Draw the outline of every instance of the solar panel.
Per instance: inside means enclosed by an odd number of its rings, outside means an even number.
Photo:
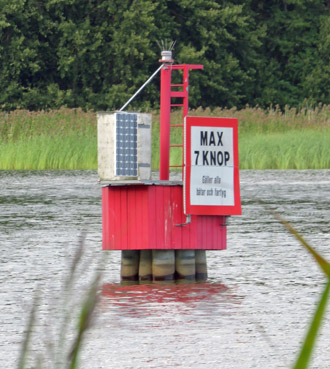
[[[116,176],[136,177],[138,168],[137,153],[137,113],[126,113],[116,113],[116,128],[115,169]]]
[[[151,178],[151,114],[132,112],[119,112],[99,112],[97,116],[98,122],[98,174],[101,181],[145,180]]]

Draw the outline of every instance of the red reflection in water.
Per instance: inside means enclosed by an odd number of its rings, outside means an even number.
[[[129,315],[138,316],[157,313],[157,311],[164,311],[164,308],[171,308],[171,304],[175,304],[177,309],[179,305],[183,305],[192,307],[201,301],[236,304],[241,304],[242,297],[235,295],[231,289],[220,283],[200,282],[201,283],[191,282],[177,282],[165,282],[133,284],[103,284],[101,291],[102,300],[100,305],[107,310],[106,305],[110,304],[114,306]]]

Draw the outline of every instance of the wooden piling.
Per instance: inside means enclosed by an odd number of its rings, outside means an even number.
[[[207,278],[207,264],[206,251],[204,250],[195,250],[195,264],[196,272],[195,276],[196,280],[206,280]]]
[[[176,274],[176,279],[181,279],[194,280],[196,271],[195,264],[195,250],[176,250],[175,252]]]
[[[175,268],[175,250],[157,250],[153,249],[152,252],[152,270],[153,280],[155,281],[170,280],[174,280]]]
[[[140,252],[137,250],[122,250],[121,269],[121,279],[124,281],[134,281],[138,280],[139,276],[139,256]]]

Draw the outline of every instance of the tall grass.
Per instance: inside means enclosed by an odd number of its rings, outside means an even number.
[[[86,273],[88,266],[92,264],[89,259],[87,264],[84,255],[85,246],[84,235],[80,240],[73,257],[72,257],[68,275],[64,282],[61,290],[59,294],[56,298],[54,316],[47,316],[49,322],[56,318],[52,332],[46,340],[41,348],[36,352],[32,348],[35,333],[37,333],[36,321],[38,317],[39,309],[40,296],[39,292],[34,299],[29,317],[25,336],[22,343],[20,356],[18,362],[17,369],[24,369],[28,368],[39,369],[43,368],[66,369],[77,369],[79,365],[78,359],[86,332],[91,327],[99,297],[101,273],[101,267],[104,261],[100,260],[95,270],[92,271],[92,277],[86,289],[83,293],[78,295],[75,291],[76,286],[83,273]],[[71,333],[75,333],[73,339]],[[77,324],[73,323],[77,320]]]
[[[233,117],[238,119],[239,125],[239,161],[241,169],[325,169],[330,168],[330,106],[320,106],[314,109],[305,109],[298,111],[294,109],[285,109],[284,113],[279,108],[265,110],[248,107],[239,111],[235,109],[222,109],[218,108],[213,110],[200,108],[190,112],[190,116],[227,117]],[[176,165],[181,164],[181,148],[171,148],[170,165]],[[182,130],[178,128],[171,128],[171,144],[182,144]],[[153,167],[158,169],[159,163],[159,145],[158,140],[154,140],[153,145]],[[178,111],[172,114],[172,124],[182,124],[182,113]],[[159,137],[159,124],[153,124],[153,133],[154,137]],[[154,114],[153,121],[159,121],[159,116]]]
[[[293,130],[283,133],[278,132],[265,134],[261,133],[254,134],[252,133],[242,134],[239,138],[239,160],[241,169],[319,169],[330,168],[330,129],[316,130],[307,129],[305,130]]]
[[[307,369],[312,355],[323,319],[326,311],[326,307],[329,299],[330,287],[330,263],[326,260],[312,248],[304,238],[289,223],[277,214],[275,214],[279,221],[286,227],[289,232],[295,236],[300,243],[313,257],[316,262],[324,273],[327,279],[327,283],[326,284],[315,312],[312,317],[306,336],[298,356],[294,365],[293,364],[293,369]]]
[[[239,125],[239,144],[240,168],[245,169],[321,169],[330,168],[329,158],[330,136],[330,106],[319,106],[313,109],[303,109],[298,111],[294,109],[286,109],[282,111],[276,107],[268,110],[247,107],[243,110],[229,109],[197,109],[190,112],[192,116],[227,117],[234,117],[238,119]],[[96,114],[92,112],[84,112],[79,109],[61,109],[57,111],[43,112],[31,112],[19,110],[9,113],[0,112],[0,169],[97,169],[97,129]],[[153,116],[152,147],[152,164],[153,170],[159,168],[159,112],[152,112]],[[171,148],[170,159],[170,165],[180,165],[182,161],[182,148]],[[181,144],[183,139],[181,128],[171,128],[171,144]],[[172,124],[182,124],[182,112],[178,110],[171,115]]]
[[[37,170],[52,169],[97,169],[97,163],[96,117],[94,113],[90,112],[84,112],[79,109],[61,109],[56,111],[44,112],[15,111],[11,113],[0,113],[0,169],[7,170],[26,170],[33,169]]]
[[[63,108],[58,110],[33,112],[22,110],[18,110],[8,113],[4,112],[0,112],[0,142],[11,142],[33,136],[47,135],[53,137],[66,135],[74,132],[75,133],[90,136],[96,136],[96,117],[94,112],[85,112],[80,109],[69,109]]]
[[[70,132],[68,135],[54,136],[43,134],[39,136],[30,136],[25,139],[21,138],[15,141],[7,142],[0,142],[0,167],[4,170],[34,170],[57,169],[96,169],[97,157],[97,142],[95,136],[87,136],[76,134]]]

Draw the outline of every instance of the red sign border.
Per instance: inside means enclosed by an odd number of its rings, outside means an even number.
[[[240,193],[239,174],[238,143],[238,120],[235,118],[201,117],[186,116],[184,124],[184,201],[184,212],[188,215],[241,215],[241,206]],[[191,182],[190,184],[191,172],[191,126],[204,127],[228,127],[233,129],[234,178],[234,205],[232,206],[224,205],[226,206],[216,205],[190,205],[190,190]]]

